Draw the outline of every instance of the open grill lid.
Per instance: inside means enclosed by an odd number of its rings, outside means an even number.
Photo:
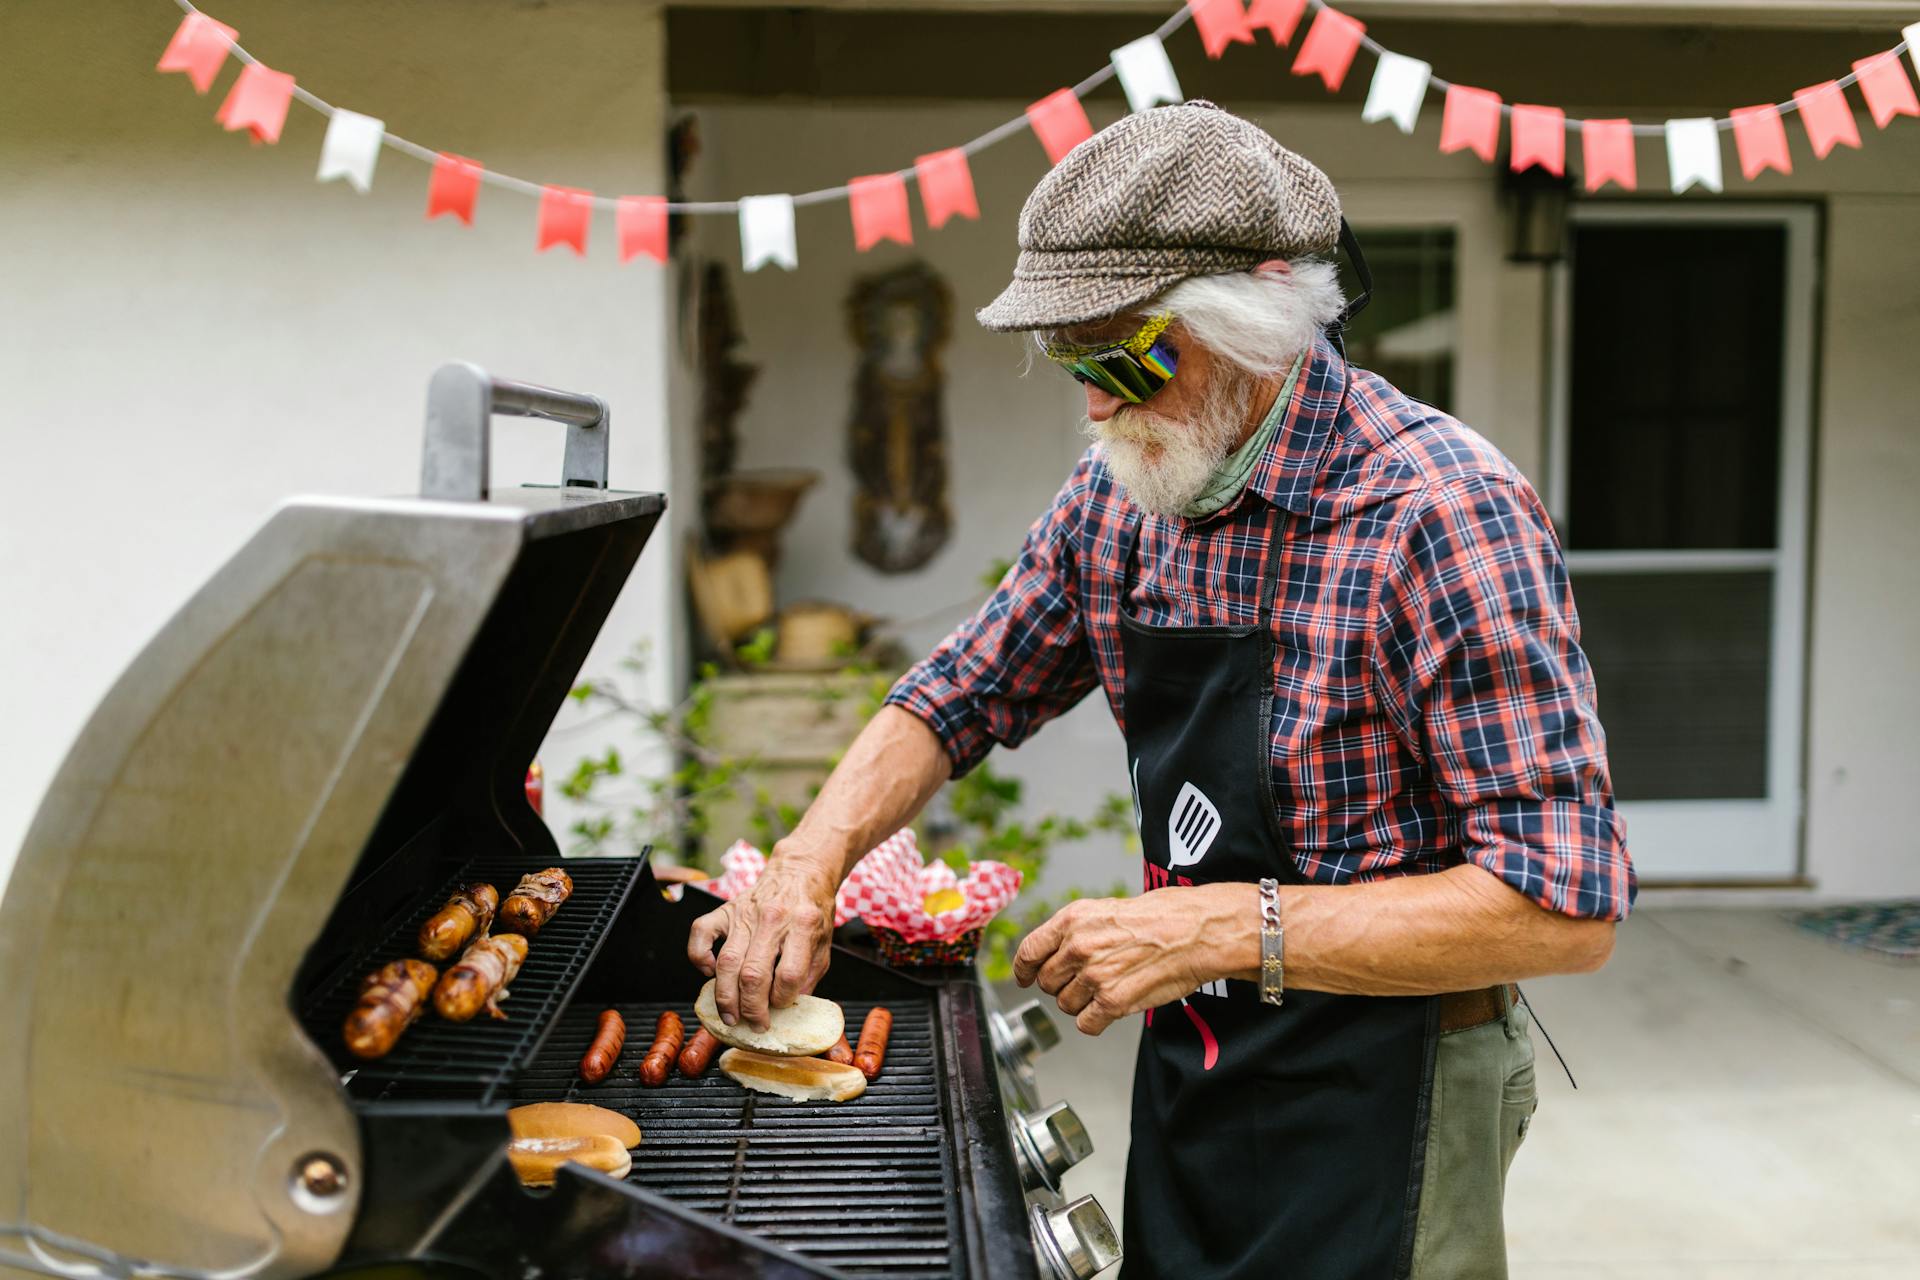
[[[607,408],[598,399],[494,380],[472,365],[446,365],[430,386],[421,498],[291,500],[169,620],[109,691],[62,764],[27,834],[0,915],[0,1245],[0,1260],[53,1271],[304,1274],[336,1256],[358,1210],[359,1182],[320,1202],[293,1175],[309,1152],[334,1151],[359,1168],[360,1133],[332,1066],[301,1033],[288,1002],[304,957],[349,947],[357,922],[385,914],[350,891],[364,884],[396,896],[432,888],[434,848],[469,831],[512,840],[536,866],[559,856],[549,832],[525,804],[522,776],[665,505],[663,495],[606,490]],[[486,491],[490,414],[537,416],[569,424],[563,484]]]

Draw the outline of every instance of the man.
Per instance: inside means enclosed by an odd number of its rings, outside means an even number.
[[[754,889],[696,923],[688,954],[717,981],[719,1008],[758,1025],[825,971],[834,891],[853,859],[913,816],[943,782],[1101,688],[1124,732],[1150,893],[1072,904],[1024,939],[1014,966],[1090,1035],[1141,1012],[1125,1214],[1125,1277],[1480,1280],[1506,1275],[1502,1206],[1506,1171],[1536,1103],[1527,1020],[1509,983],[1600,967],[1635,892],[1563,561],[1539,499],[1506,458],[1462,425],[1346,361],[1324,331],[1344,305],[1329,255],[1342,225],[1327,177],[1250,124],[1202,102],[1133,114],[1078,147],[1039,184],[1023,209],[1015,281],[979,318],[989,329],[1032,332],[1042,354],[1085,384],[1090,447],[989,602],[898,684]]]

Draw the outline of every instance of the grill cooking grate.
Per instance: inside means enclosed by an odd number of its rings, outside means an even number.
[[[641,1087],[636,1076],[660,1013],[671,1006],[696,1030],[690,1009],[654,1003],[616,1003],[628,1026],[627,1045],[615,1073],[597,1087],[583,1084],[576,1069],[595,1029],[600,1008],[567,1009],[538,1058],[516,1081],[515,1102],[582,1100],[631,1115],[644,1134],[627,1181],[777,1243],[850,1276],[920,1280],[964,1275],[964,1263],[955,1251],[957,1199],[931,996],[885,1001],[895,1020],[882,1073],[860,1098],[844,1103],[802,1103],[745,1090],[712,1066],[698,1081],[673,1073],[660,1088]],[[842,1001],[854,1038],[873,1001]]]
[[[503,900],[524,874],[543,869],[520,857],[478,857],[463,864],[372,947],[356,955],[317,990],[302,1015],[306,1030],[343,1072],[353,1072],[347,1091],[358,1100],[469,1096],[483,1104],[494,1101],[537,1048],[557,1009],[564,1005],[631,888],[644,862],[638,858],[568,859],[561,863],[573,880],[574,892],[529,944],[529,953],[502,1006],[507,1020],[496,1020],[483,1013],[465,1024],[446,1023],[429,1012],[404,1033],[392,1054],[364,1063],[346,1052],[340,1030],[365,976],[390,961],[415,955],[418,930],[460,886],[477,880],[495,885]]]

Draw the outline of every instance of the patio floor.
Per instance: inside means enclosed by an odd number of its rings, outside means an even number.
[[[1908,1280],[1920,1277],[1920,968],[1840,947],[1790,926],[1776,910],[1665,905],[1650,891],[1618,941],[1612,961],[1597,975],[1526,983],[1527,995],[1581,1082],[1574,1092],[1536,1031],[1541,1106],[1510,1178],[1507,1212],[1512,1274],[1516,1280]],[[1055,1012],[1067,1035],[1039,1064],[1042,1093],[1071,1101],[1095,1138],[1096,1155],[1067,1178],[1070,1194],[1093,1194],[1120,1219],[1131,1073],[1138,1019],[1093,1040],[1074,1033]]]

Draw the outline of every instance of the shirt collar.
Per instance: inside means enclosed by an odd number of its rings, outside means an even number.
[[[1344,399],[1348,374],[1347,364],[1324,333],[1317,335],[1300,374],[1285,415],[1268,448],[1251,473],[1246,489],[1295,514],[1307,511]]]

